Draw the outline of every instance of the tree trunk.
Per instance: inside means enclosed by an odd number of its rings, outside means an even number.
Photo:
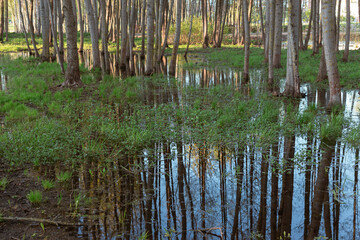
[[[167,25],[165,33],[165,37],[164,38],[162,47],[161,52],[158,57],[158,62],[161,62],[161,59],[164,55],[165,49],[167,45],[167,41],[169,32],[172,19],[172,13],[174,2],[174,0],[171,0],[169,15],[169,20],[167,21]]]
[[[299,48],[298,41],[299,16],[298,18],[299,10],[299,6],[295,0],[289,0],[288,5],[289,18],[288,31],[288,37],[287,60],[287,70],[285,87],[284,94],[285,96],[300,97],[300,79],[298,69],[298,52]]]
[[[78,6],[79,16],[80,32],[80,44],[78,52],[79,50],[79,52],[83,52],[84,35],[84,28],[82,12],[82,8],[80,0],[77,0]]]
[[[283,5],[283,0],[276,0],[275,20],[275,32],[274,41],[273,66],[276,68],[281,68],[281,57],[282,37],[282,25]]]
[[[30,48],[26,32],[26,30],[23,16],[22,11],[21,1],[19,0],[18,0],[19,8],[19,13],[22,25],[23,31],[25,35],[25,38],[28,50],[30,55],[31,55],[31,48]]]
[[[268,39],[269,37],[268,44],[269,44],[268,49],[268,84],[271,91],[273,90],[274,78],[273,71],[274,63],[273,65],[274,53],[274,45],[275,25],[275,10],[276,12],[275,5],[275,0],[270,0],[270,14],[271,14],[269,18],[269,34]],[[280,58],[281,56],[281,48],[280,50]]]
[[[58,20],[59,41],[59,50],[60,56],[63,60],[64,56],[64,47],[63,26],[63,22],[62,5],[61,0],[57,0],[59,1],[56,1],[58,14],[59,19]]]
[[[5,0],[1,0],[1,11],[0,26],[0,41],[3,41],[3,36],[5,28],[4,17],[5,8],[4,4]]]
[[[350,0],[346,0],[346,30],[345,45],[345,49],[342,60],[343,62],[347,62],[348,60],[349,52],[350,34],[351,23],[350,22]]]
[[[65,80],[62,86],[65,87],[77,86],[82,84],[80,77],[79,64],[79,60],[77,48],[77,35],[75,21],[76,17],[73,13],[73,4],[71,0],[63,0],[63,7],[65,18],[66,31],[67,45],[67,67],[65,75]]]
[[[209,46],[208,26],[207,11],[207,1],[209,0],[201,0],[202,8],[202,20],[203,26],[202,24],[203,36],[203,48],[208,48]]]
[[[54,41],[54,44],[55,52],[58,58],[59,64],[60,65],[62,74],[66,73],[65,72],[63,62],[63,60],[60,55],[59,50],[57,43],[56,33],[55,35],[56,28],[55,27],[51,27]],[[49,10],[50,16],[50,21],[52,26],[56,26],[56,24],[54,24],[54,15],[52,13],[50,4],[49,0],[46,0],[46,3]]]
[[[181,8],[182,0],[177,0],[177,14],[176,27],[176,31],[173,49],[172,54],[172,56],[169,69],[169,74],[173,76],[175,75],[176,67],[177,52],[178,50],[180,38],[181,30],[181,14],[182,6]]]
[[[8,22],[9,24],[8,13],[9,8],[8,5],[8,0],[5,0],[5,24],[4,29],[5,27],[5,36],[7,42],[8,40]]]
[[[128,27],[127,19],[128,21],[127,12],[127,0],[121,0],[121,44],[120,63],[120,69],[125,71],[127,62],[126,64],[127,40],[127,25]]]
[[[319,1],[321,0],[313,0],[314,2],[314,9],[313,22],[314,20],[313,29],[313,55],[316,54],[318,54],[319,50],[318,42],[319,34]]]
[[[193,0],[192,5],[191,7],[190,5],[190,9],[192,9],[191,13],[191,17],[189,31],[187,45],[184,55],[185,59],[187,56],[187,55],[190,43],[191,36],[192,30],[193,19],[195,8],[195,6],[196,0]]]
[[[50,57],[50,52],[49,33],[49,14],[48,9],[46,6],[45,0],[40,0],[41,21],[42,31],[42,39],[43,43],[42,60],[45,61],[49,61]]]
[[[140,57],[141,59],[145,58],[145,31],[146,27],[145,29],[146,21],[146,7],[147,5],[146,0],[143,0],[143,7],[141,15],[142,14],[141,20],[142,19],[141,25],[142,37],[142,44]]]
[[[264,50],[265,54],[264,55],[264,62],[267,63],[268,63],[269,59],[268,60],[269,52],[269,31],[270,15],[270,1],[273,1],[271,0],[267,0],[266,3],[266,14],[265,31],[265,37],[266,35]]]
[[[151,75],[153,72],[154,65],[153,61],[154,47],[154,0],[148,0],[147,3],[147,54],[146,58],[145,75]]]
[[[100,61],[99,42],[98,28],[96,16],[95,14],[96,10],[95,8],[94,10],[91,0],[85,0],[85,4],[87,12],[87,16],[88,20],[90,34],[92,46],[93,62],[93,67],[96,68],[100,67]]]
[[[39,55],[38,50],[36,46],[35,36],[34,31],[33,25],[31,21],[28,8],[28,4],[26,0],[25,2],[25,5],[27,18],[28,20],[29,26],[31,37],[31,38],[33,45],[35,54],[35,58],[36,56],[38,59]]]
[[[317,82],[320,82],[328,78],[327,76],[326,63],[325,57],[324,46],[322,49],[321,62],[320,60],[319,70],[317,78]]]
[[[340,32],[340,24],[341,8],[341,0],[338,0],[338,10],[336,28],[336,48],[337,52],[339,52],[339,48]]]
[[[335,0],[322,0],[322,22],[324,38],[324,47],[326,63],[327,70],[329,82],[330,94],[329,107],[334,105],[341,104],[341,96],[340,81],[339,77],[337,61],[336,56],[335,30]]]
[[[106,18],[106,4],[105,0],[100,0],[101,20],[101,32],[102,48],[102,52],[104,60],[104,69],[103,69],[105,73],[110,73],[110,64],[109,60],[108,43],[108,28]]]
[[[303,50],[307,50],[308,48],[308,44],[310,37],[311,32],[311,28],[313,20],[314,6],[314,0],[311,0],[311,10],[310,14],[309,25],[307,31],[307,36],[306,34],[305,42]]]

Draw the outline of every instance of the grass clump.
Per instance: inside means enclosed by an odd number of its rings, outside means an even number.
[[[31,192],[26,195],[28,196],[26,196],[29,201],[32,205],[36,205],[40,204],[43,200],[42,192],[38,190],[33,190],[35,191],[29,191]]]
[[[66,172],[61,172],[56,175],[57,180],[61,183],[63,183],[67,182],[71,179],[72,175],[72,173],[68,171],[64,171]]]
[[[55,184],[53,181],[49,180],[42,180],[42,185],[45,190],[50,190],[54,188]]]
[[[5,177],[4,177],[0,179],[0,188],[3,192],[4,191],[9,183],[9,180]]]

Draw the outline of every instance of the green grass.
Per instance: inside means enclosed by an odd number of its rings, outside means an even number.
[[[61,183],[67,182],[71,179],[72,175],[72,173],[68,171],[64,171],[66,172],[61,172],[56,175],[57,180]]]
[[[4,177],[0,179],[0,188],[3,192],[4,191],[9,183],[9,180],[5,177]]]
[[[28,196],[26,196],[29,201],[32,205],[39,205],[43,200],[42,192],[38,190],[33,190],[35,191],[29,191],[31,192],[26,195]]]
[[[45,190],[50,190],[54,188],[55,184],[52,180],[42,180],[42,182],[41,182],[44,189]]]

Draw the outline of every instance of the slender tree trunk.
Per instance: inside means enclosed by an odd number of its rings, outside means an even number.
[[[110,64],[109,60],[108,43],[108,28],[106,20],[106,4],[105,0],[100,0],[101,18],[101,32],[102,48],[102,52],[104,60],[104,69],[103,69],[105,73],[110,73]]]
[[[350,35],[350,30],[351,26],[350,19],[350,0],[346,0],[346,30],[345,45],[345,49],[342,60],[343,62],[347,62],[348,60],[349,53]]]
[[[338,0],[338,9],[336,23],[337,21],[336,30],[336,48],[337,52],[339,52],[339,48],[340,32],[341,29],[340,24],[341,8],[341,0]]]
[[[62,86],[64,87],[77,86],[82,84],[80,79],[79,62],[77,47],[77,41],[76,20],[75,22],[76,17],[73,13],[73,6],[71,0],[63,0],[63,7],[65,18],[66,31],[67,45],[67,67],[65,75],[65,80]]]
[[[58,46],[57,41],[57,39],[55,33],[56,29],[55,27],[51,27],[54,41],[54,46],[56,54],[58,58],[59,64],[60,65],[62,74],[66,73],[65,72],[63,62],[63,60],[60,55]],[[54,26],[57,24],[54,24],[54,15],[52,13],[50,4],[49,0],[46,0],[46,3],[49,10],[50,16],[50,21],[52,26]]]
[[[203,36],[203,48],[208,48],[209,46],[208,26],[207,11],[207,1],[209,0],[201,0],[202,8],[202,20],[203,26],[202,24]]]
[[[264,62],[267,63],[269,62],[269,58],[268,60],[269,54],[269,40],[270,22],[270,15],[271,17],[270,10],[270,1],[273,1],[271,0],[267,0],[266,3],[266,17],[265,28],[266,32],[265,33],[266,37],[264,50],[265,54],[264,55]]]
[[[5,0],[5,36],[7,42],[8,40],[8,22],[9,24],[8,13],[9,8],[8,5],[8,0]]]
[[[313,20],[314,6],[314,0],[311,0],[311,10],[310,14],[309,25],[307,30],[307,34],[305,38],[305,41],[303,50],[307,50],[311,32],[311,28]]]
[[[146,8],[147,4],[146,0],[143,0],[143,7],[141,15],[142,14],[141,20],[142,18],[141,32],[142,30],[142,44],[140,58],[143,59],[145,58],[145,32],[146,26],[145,28],[146,22]]]
[[[31,48],[30,48],[27,36],[25,25],[23,16],[22,11],[21,1],[19,0],[18,0],[19,8],[19,15],[21,20],[23,31],[25,35],[25,38],[28,50],[30,55],[31,55]]]
[[[249,81],[249,66],[250,48],[250,28],[249,24],[248,15],[246,9],[248,9],[247,2],[248,1],[243,1],[243,21],[245,32],[245,43],[244,47],[245,51],[244,62],[244,81],[247,82]]]
[[[78,6],[79,16],[80,32],[80,45],[78,50],[79,52],[83,52],[84,35],[84,26],[82,12],[82,8],[80,0],[77,0]]]
[[[191,13],[191,17],[189,31],[187,45],[187,47],[185,51],[184,56],[186,59],[190,43],[191,36],[192,30],[193,18],[195,10],[196,0],[193,0],[192,5],[191,7],[190,5],[190,9],[192,9]]]
[[[169,74],[174,76],[175,74],[176,69],[176,65],[177,53],[179,45],[181,30],[181,14],[182,6],[181,8],[182,0],[177,0],[177,14],[176,27],[176,31],[173,49],[172,54],[172,56],[169,69]]]
[[[94,10],[91,0],[85,0],[85,4],[87,12],[87,16],[88,20],[89,28],[91,39],[92,46],[93,62],[93,68],[97,68],[101,66],[100,60],[99,41],[97,18],[95,13],[96,11],[96,7]]]
[[[58,22],[59,40],[59,49],[60,57],[63,58],[64,58],[64,48],[63,25],[63,21],[62,6],[62,0],[61,0],[56,1],[56,2],[58,6],[57,10],[58,12],[58,18],[59,16]]]
[[[0,41],[3,41],[3,36],[5,31],[4,27],[5,28],[4,18],[6,17],[4,17],[5,13],[5,8],[4,4],[5,0],[1,0],[1,11],[0,26]]]
[[[32,22],[30,20],[29,12],[28,8],[28,4],[26,0],[25,3],[25,4],[27,19],[28,19],[30,32],[33,46],[34,47],[35,57],[39,58],[38,48],[37,50],[36,44],[34,30]]]
[[[271,14],[269,18],[269,38],[268,43],[269,41],[268,52],[269,56],[268,57],[268,84],[272,92],[273,89],[274,77],[273,69],[274,67],[273,61],[274,57],[274,45],[275,25],[275,13],[276,9],[275,0],[270,0],[270,14]]]
[[[153,59],[154,55],[154,0],[147,0],[147,54],[146,58],[145,75],[150,75],[153,73],[154,67]]]
[[[274,41],[273,66],[276,68],[281,68],[281,56],[282,36],[282,25],[283,5],[283,0],[276,0],[275,20],[275,32]]]
[[[127,40],[127,28],[128,24],[127,19],[128,21],[127,12],[127,0],[121,0],[121,44],[120,63],[120,69],[125,70],[126,68],[126,64]]]

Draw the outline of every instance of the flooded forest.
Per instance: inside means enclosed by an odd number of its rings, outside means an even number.
[[[0,0],[0,239],[204,239],[360,239],[359,215],[360,101],[360,1],[345,0],[73,0]]]

